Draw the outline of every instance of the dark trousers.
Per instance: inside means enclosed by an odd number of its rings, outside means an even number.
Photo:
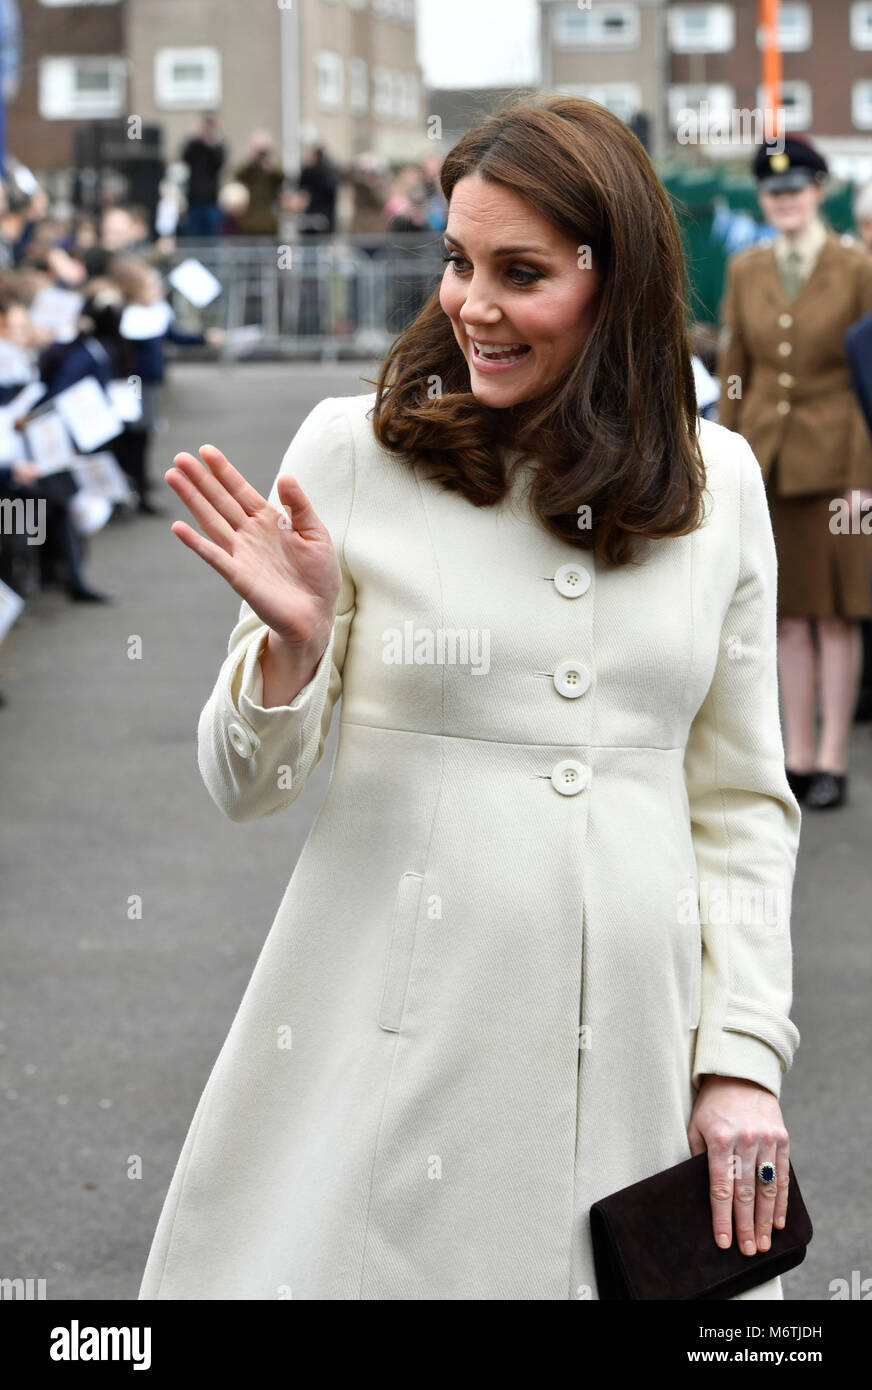
[[[216,203],[196,203],[189,205],[183,227],[182,235],[194,239],[205,239],[214,238],[220,235],[223,216],[220,206]]]
[[[151,431],[126,429],[111,444],[111,448],[118,462],[142,501],[150,501],[149,493],[152,487],[147,471],[149,443]]]

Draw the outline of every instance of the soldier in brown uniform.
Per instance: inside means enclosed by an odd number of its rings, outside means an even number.
[[[779,674],[784,708],[787,775],[796,797],[815,809],[841,805],[847,795],[847,748],[857,699],[862,653],[860,620],[872,615],[872,534],[861,533],[862,502],[872,496],[872,441],[853,393],[842,341],[849,326],[872,308],[872,267],[862,249],[833,233],[818,215],[828,166],[809,142],[787,136],[784,149],[763,145],[753,160],[762,212],[777,234],[771,242],[738,252],[727,265],[717,366],[721,382],[720,423],[741,433],[754,449],[766,482],[778,560]],[[816,695],[821,701],[820,740],[815,747]],[[848,499],[841,509],[842,531],[833,502]]]

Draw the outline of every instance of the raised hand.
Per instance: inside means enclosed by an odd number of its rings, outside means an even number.
[[[289,648],[313,649],[327,645],[341,585],[341,569],[329,534],[296,479],[290,474],[280,476],[277,491],[284,511],[276,511],[214,445],[203,445],[198,449],[203,461],[188,453],[179,453],[164,477],[211,540],[205,538],[184,521],[176,520],[171,528],[181,541],[217,571]]]

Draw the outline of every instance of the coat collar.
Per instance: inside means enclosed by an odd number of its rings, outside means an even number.
[[[839,257],[841,246],[838,236],[827,228],[826,237],[811,273],[804,283],[795,301],[791,303],[785,295],[779,271],[774,248],[772,242],[759,252],[759,291],[761,299],[777,309],[801,313],[814,301],[824,301],[831,292],[841,268]]]

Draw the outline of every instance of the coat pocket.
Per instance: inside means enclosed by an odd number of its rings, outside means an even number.
[[[390,943],[378,1019],[379,1026],[388,1031],[399,1031],[403,1013],[413,951],[423,875],[410,871],[401,875],[395,900]]]

